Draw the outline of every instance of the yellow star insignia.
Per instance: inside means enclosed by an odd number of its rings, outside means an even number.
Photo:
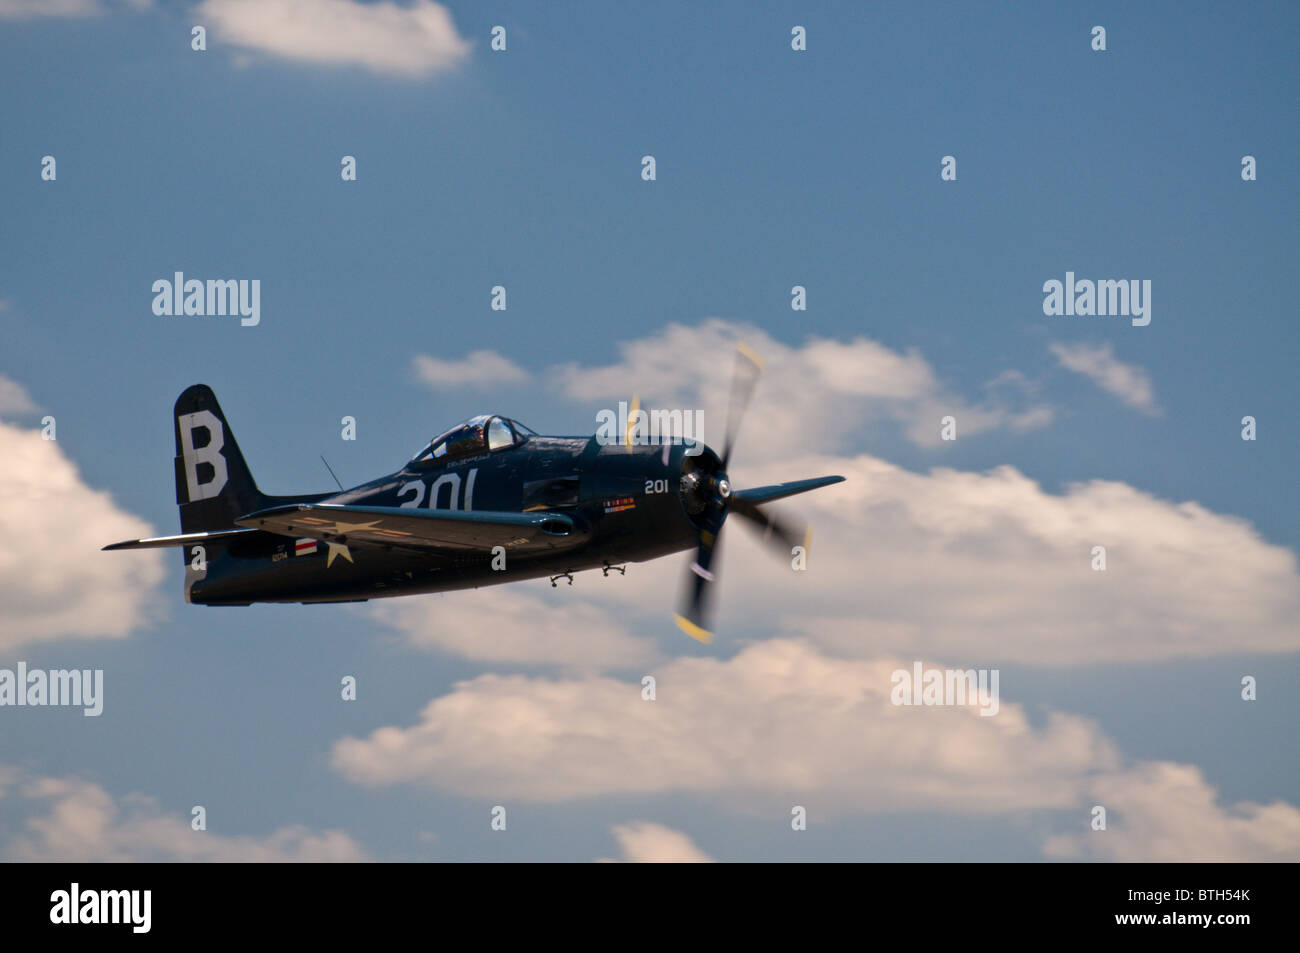
[[[378,525],[380,520],[370,522],[366,523],[334,522],[334,533],[340,535],[361,530],[368,530]]]
[[[378,525],[380,521],[377,520],[365,523],[357,523],[334,521],[333,534],[345,538],[349,533],[361,530],[369,530]],[[349,562],[355,564],[347,544],[325,540],[328,547],[327,568],[331,567],[336,557],[341,556]]]

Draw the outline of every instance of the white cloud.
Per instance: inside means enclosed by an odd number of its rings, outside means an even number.
[[[1117,397],[1126,404],[1153,417],[1162,413],[1156,402],[1149,375],[1143,368],[1116,360],[1110,341],[1096,346],[1085,342],[1069,345],[1057,342],[1050,345],[1050,349],[1062,366],[1071,371],[1085,376],[1103,390]]]
[[[0,417],[9,417],[29,414],[34,412],[37,408],[27,391],[21,384],[0,375]]]
[[[601,862],[652,863],[712,863],[712,859],[697,847],[686,834],[659,824],[643,821],[636,821],[612,827],[611,832],[619,844],[621,855],[618,859],[606,858]]]
[[[465,387],[481,387],[485,388],[524,382],[530,378],[528,372],[496,352],[487,349],[471,352],[465,359],[458,361],[437,359],[426,355],[416,355],[413,359],[413,365],[419,381],[435,389],[451,389]]]
[[[21,19],[41,17],[83,17],[96,15],[104,11],[98,0],[0,0],[0,19]]]
[[[814,806],[820,817],[921,812],[1013,819],[1019,825],[1028,811],[1048,815],[1059,832],[1041,842],[1045,857],[1132,861],[1294,861],[1300,858],[1300,811],[1288,803],[1220,805],[1217,793],[1193,766],[1156,762],[1126,765],[1109,738],[1089,719],[1051,711],[1031,722],[1024,708],[1003,696],[998,714],[983,718],[977,702],[964,707],[899,707],[890,703],[891,673],[912,663],[898,659],[847,660],[825,655],[806,642],[784,640],[756,643],[728,661],[681,658],[657,668],[658,700],[641,701],[639,683],[594,676],[562,680],[486,675],[461,683],[426,707],[413,727],[383,727],[366,738],[344,738],[334,746],[333,767],[351,780],[370,786],[413,784],[459,795],[552,803],[627,796],[692,795],[743,812],[786,812],[792,802]],[[624,861],[709,859],[683,834],[650,822],[638,822],[613,828]],[[1095,803],[1108,808],[1108,831],[1088,831]]]
[[[164,813],[154,799],[133,794],[116,801],[102,786],[79,778],[31,777],[10,784],[7,799],[24,801],[42,811],[27,819],[3,847],[7,860],[19,862],[354,862],[368,859],[363,849],[347,834],[334,830],[316,832],[299,825],[283,827],[264,837],[222,835],[213,831],[192,831],[188,816]]]
[[[742,486],[837,471],[848,481],[783,504],[811,518],[816,531],[806,573],[798,573],[738,535],[728,519],[728,563],[722,571],[719,619],[734,633],[775,620],[841,655],[872,655],[883,652],[1054,665],[1138,661],[1300,651],[1300,569],[1291,549],[1266,542],[1247,520],[1212,512],[1198,503],[1165,501],[1120,482],[1093,480],[1053,494],[1008,465],[982,474],[938,468],[921,475],[865,455],[852,460],[825,458],[747,470]],[[1094,572],[1092,548],[1106,547],[1107,569]]]
[[[1020,706],[1003,702],[996,717],[981,717],[976,706],[946,709],[892,706],[890,673],[912,662],[892,659],[861,661],[832,658],[803,642],[780,640],[751,645],[732,659],[680,658],[651,670],[657,680],[657,701],[642,701],[640,682],[592,676],[559,680],[489,674],[456,685],[450,693],[427,704],[415,726],[380,728],[368,737],[337,741],[331,763],[350,780],[373,786],[411,783],[466,796],[550,802],[606,796],[684,792],[716,795],[741,808],[786,805],[806,796],[826,812],[936,809],[975,814],[1070,806],[1087,775],[1116,767],[1117,757],[1109,741],[1088,720],[1053,712],[1036,728]]]
[[[151,618],[155,609],[155,590],[166,574],[162,552],[104,553],[99,549],[107,543],[154,534],[150,525],[120,509],[109,494],[89,487],[56,442],[43,439],[40,432],[0,422],[0,604],[4,605],[0,637],[0,652],[11,654],[20,646],[65,637],[123,637]]]
[[[412,646],[491,663],[548,665],[572,671],[592,671],[646,664],[658,657],[652,643],[634,636],[608,611],[572,598],[567,585],[541,596],[502,586],[489,592],[478,590],[379,603],[370,611],[376,619],[401,631]]]
[[[653,336],[620,344],[621,361],[593,369],[571,364],[551,368],[552,378],[568,397],[584,400],[626,401],[635,390],[645,406],[705,410],[705,442],[715,446],[722,444],[736,341],[741,338],[765,358],[765,372],[745,421],[750,439],[740,439],[740,459],[768,459],[787,454],[793,446],[806,452],[843,450],[859,436],[858,421],[882,417],[897,422],[911,441],[927,447],[940,444],[940,418],[952,414],[963,437],[1002,426],[1017,431],[1040,427],[1052,420],[1051,408],[1030,402],[1024,388],[1002,387],[977,404],[959,398],[940,385],[930,365],[915,349],[901,354],[861,336],[847,343],[814,337],[798,348],[782,344],[755,327],[711,318],[695,328],[673,323]],[[1003,373],[993,379],[1004,385],[1013,382]],[[751,430],[763,430],[761,441]]]
[[[195,22],[209,24],[217,37],[233,46],[278,56],[289,60],[327,66],[358,66],[376,73],[408,78],[420,78],[456,68],[469,56],[470,44],[459,35],[448,8],[428,0],[418,0],[406,7],[392,2],[362,3],[351,0],[205,0],[195,9]]]
[[[1099,777],[1090,788],[1096,803],[1107,809],[1107,830],[1090,831],[1091,812],[1081,814],[1077,827],[1082,833],[1053,836],[1044,844],[1044,853],[1052,857],[1134,862],[1300,862],[1300,809],[1279,800],[1267,805],[1245,802],[1222,807],[1217,792],[1193,766],[1153,761],[1125,771]]]

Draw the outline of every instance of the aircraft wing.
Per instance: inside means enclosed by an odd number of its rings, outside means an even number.
[[[237,525],[296,538],[313,538],[321,541],[445,551],[486,551],[500,545],[513,552],[534,552],[569,549],[586,540],[587,530],[561,511],[529,513],[417,509],[419,508],[306,503],[282,505],[250,513],[236,520]]]
[[[750,488],[736,491],[735,496],[739,499],[755,505],[767,503],[844,481],[845,477],[836,475],[802,480],[773,485]]]

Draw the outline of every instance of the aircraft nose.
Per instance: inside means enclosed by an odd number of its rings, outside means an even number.
[[[731,485],[718,455],[705,445],[700,453],[693,455],[683,453],[681,460],[681,475],[679,481],[679,492],[683,506],[691,520],[699,526],[724,517],[732,492]]]

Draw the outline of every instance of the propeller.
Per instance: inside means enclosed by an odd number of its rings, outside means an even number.
[[[735,496],[726,472],[742,422],[763,367],[763,359],[752,349],[740,341],[732,381],[723,451],[720,458],[708,453],[686,458],[680,489],[683,503],[699,529],[696,556],[690,567],[684,603],[676,618],[679,628],[702,643],[711,643],[712,633],[708,626],[711,588],[717,574],[719,536],[729,512],[738,515],[756,531],[765,544],[787,556],[793,546],[808,546],[811,533],[803,526],[796,527],[763,510],[752,501]]]
[[[811,528],[803,526],[797,528],[780,519],[751,502],[740,498],[733,498],[730,507],[731,512],[743,518],[764,544],[768,545],[781,555],[788,556],[793,547],[802,546],[807,552],[811,539]]]
[[[732,380],[723,453],[721,459],[721,468],[726,471],[740,426],[763,368],[762,358],[751,348],[742,342],[738,342],[737,357]]]
[[[630,451],[634,444],[636,433],[636,419],[640,409],[640,403],[638,394],[633,394],[632,400],[628,412],[624,435],[623,435],[625,447]]]

